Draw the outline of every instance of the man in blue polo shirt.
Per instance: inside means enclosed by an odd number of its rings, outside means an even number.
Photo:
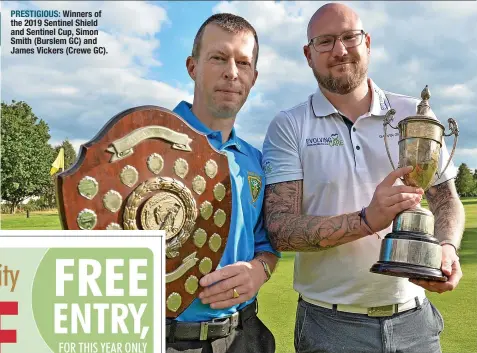
[[[187,309],[174,320],[167,320],[167,352],[207,352],[220,353],[275,352],[275,341],[273,335],[256,315],[257,310],[256,295],[260,287],[269,279],[278,259],[279,254],[272,248],[264,228],[262,211],[264,176],[261,166],[261,152],[237,136],[233,127],[237,114],[245,102],[257,78],[258,40],[255,30],[245,19],[231,14],[216,14],[207,19],[199,30],[194,41],[192,55],[187,58],[186,64],[189,75],[195,82],[193,103],[182,102],[173,110],[194,128],[206,134],[211,144],[216,148],[227,153],[232,183],[233,200],[231,224],[226,247],[217,270],[203,277],[200,281],[203,290]]]

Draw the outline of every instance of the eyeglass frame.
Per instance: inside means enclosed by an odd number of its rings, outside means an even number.
[[[320,35],[310,39],[309,43],[306,45],[310,46],[312,46],[316,52],[320,53],[324,53],[329,52],[333,50],[336,43],[336,40],[339,39],[345,48],[353,48],[358,46],[362,44],[363,43],[363,39],[368,33],[363,30],[363,29],[359,30],[355,29],[357,30],[348,30],[343,32],[339,35],[332,35],[330,34]],[[334,39],[333,44],[330,50],[322,51],[318,51],[314,45],[313,41],[317,38],[321,37],[325,37],[326,36],[332,36]],[[354,31],[360,31],[361,39],[360,43],[356,45],[349,47],[346,46],[342,40],[342,35],[349,32],[353,32]]]

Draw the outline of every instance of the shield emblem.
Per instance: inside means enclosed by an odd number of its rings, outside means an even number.
[[[252,202],[255,203],[260,195],[260,191],[262,186],[262,181],[260,176],[256,174],[249,172],[248,175],[248,179],[249,187],[252,197]]]
[[[56,183],[60,217],[63,229],[81,230],[104,229],[166,230],[166,317],[175,318],[189,306],[199,292],[199,279],[217,267],[222,256],[228,236],[232,205],[231,182],[226,154],[215,149],[208,141],[206,135],[195,130],[176,114],[164,108],[155,106],[141,106],[124,111],[113,117],[92,140],[81,146],[79,156],[74,165],[57,176]]]

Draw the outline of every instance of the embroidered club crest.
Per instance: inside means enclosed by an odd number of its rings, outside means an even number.
[[[252,196],[252,201],[254,204],[257,200],[259,196],[261,189],[262,185],[262,181],[260,176],[256,174],[249,172],[248,175],[249,188]]]

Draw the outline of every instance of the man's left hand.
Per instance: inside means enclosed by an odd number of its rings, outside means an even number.
[[[211,308],[216,309],[227,308],[242,303],[252,298],[257,293],[259,289],[266,281],[266,276],[262,264],[255,259],[250,262],[238,262],[234,264],[228,265],[205,276],[200,280],[200,285],[206,288],[198,295],[203,304],[210,304]],[[234,295],[234,288],[238,296]]]
[[[448,277],[448,280],[445,282],[422,280],[410,279],[411,282],[424,288],[429,291],[434,292],[441,293],[454,290],[457,286],[459,282],[463,275],[462,271],[460,266],[459,259],[453,246],[445,243],[442,247],[442,264],[441,269],[444,275]]]

